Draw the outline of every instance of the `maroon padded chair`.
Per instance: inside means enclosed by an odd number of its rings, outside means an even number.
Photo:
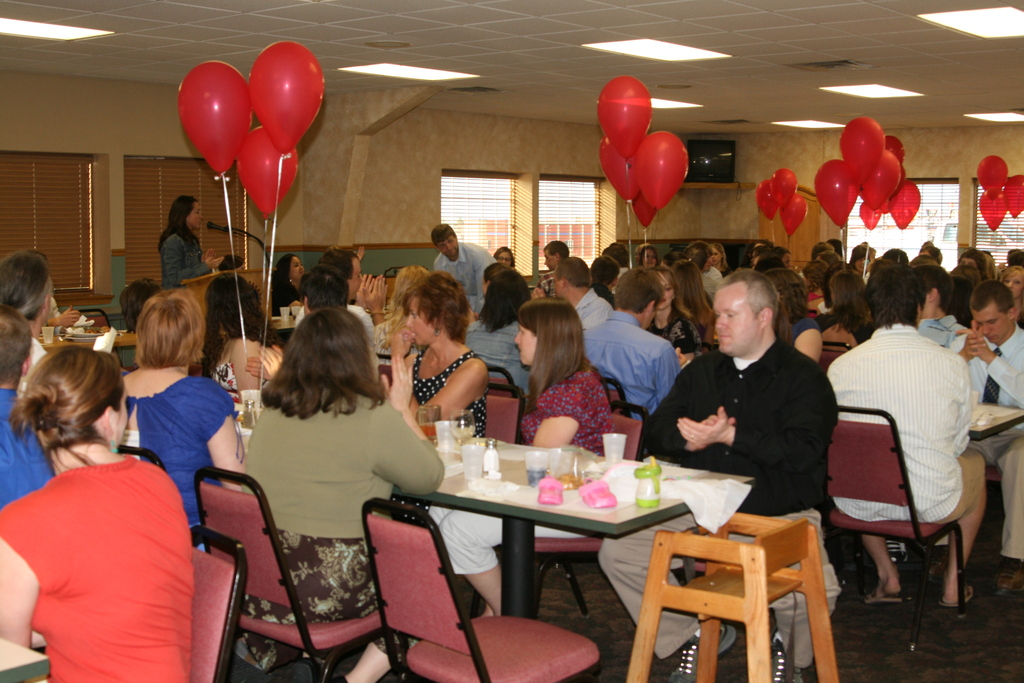
[[[471,620],[465,607],[456,598],[455,578],[439,531],[427,513],[413,506],[373,498],[363,504],[363,520],[383,627],[392,668],[405,679],[408,672],[438,683],[500,682],[543,683],[581,679],[591,681],[599,663],[599,651],[591,640],[544,622],[516,617],[483,617]],[[395,634],[419,640],[407,649],[398,646]],[[415,519],[415,524],[398,521],[398,517]]]
[[[382,375],[386,376],[389,381],[393,380],[392,379],[392,368],[390,364],[378,364],[378,376]]]
[[[605,387],[609,402],[622,401],[627,401],[626,393],[622,384],[617,379],[606,376],[602,376],[602,381]]]
[[[195,589],[192,604],[192,639],[190,683],[222,683],[227,680],[238,621],[241,608],[247,571],[245,552],[241,544],[236,540],[202,526],[192,528],[193,544],[205,544],[206,552],[194,547],[192,559]]]
[[[491,365],[487,365],[490,383],[495,383],[508,384],[516,386],[514,379],[509,371],[503,367]]]
[[[520,427],[525,404],[525,400],[522,390],[514,384],[489,382],[486,397],[487,418],[485,434],[485,438],[494,438],[507,443],[514,444],[522,443]]]
[[[840,419],[834,431],[828,454],[828,492],[829,496],[876,502],[909,508],[910,521],[863,521],[850,516],[835,507],[830,514],[829,520],[836,528],[857,533],[912,539],[925,547],[924,568],[929,566],[936,541],[952,533],[956,541],[956,561],[958,584],[958,607],[961,618],[966,614],[965,591],[963,572],[962,533],[956,521],[943,524],[921,522],[918,517],[897,426],[893,417],[885,411],[853,407],[839,406],[839,413],[874,418],[882,422],[871,423]],[[927,570],[919,581],[910,641],[910,651],[915,650],[920,629],[927,584]],[[858,574],[858,588],[861,595],[865,593],[863,552],[858,535],[856,555]]]
[[[590,614],[570,560],[578,559],[594,561],[603,541],[603,537],[586,536],[581,538],[554,538],[536,537],[534,544],[535,554],[541,559],[536,580],[538,608],[539,609],[544,576],[549,569],[555,566],[560,566],[572,589],[580,611],[585,617]],[[612,412],[611,417],[614,427],[614,432],[626,434],[627,438],[624,459],[636,461],[643,450],[643,436],[647,413],[644,407],[622,401],[612,401],[611,406]]]
[[[823,371],[827,372],[832,362],[844,353],[851,349],[850,345],[840,342],[823,342],[822,352],[819,360],[819,364]]]
[[[304,610],[296,589],[265,492],[252,476],[211,467],[204,467],[197,471],[195,477],[196,496],[201,520],[204,525],[240,540],[245,548],[249,566],[246,592],[249,596],[289,607],[295,618],[295,624],[280,624],[240,615],[239,626],[243,629],[281,642],[306,652],[315,659],[328,656],[334,650],[350,651],[371,641],[380,635],[380,618],[377,612],[362,618],[313,624]],[[243,486],[253,493],[244,492],[217,485],[218,480]],[[324,677],[330,673],[324,668]]]

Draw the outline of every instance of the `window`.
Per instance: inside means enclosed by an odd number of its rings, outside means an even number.
[[[1005,264],[1009,250],[1024,248],[1024,212],[1016,218],[1007,213],[996,231],[992,231],[984,220],[980,213],[980,198],[984,191],[975,180],[975,192],[974,203],[975,209],[973,243],[976,248],[991,253],[997,265]]]
[[[126,157],[124,163],[126,282],[146,277],[161,281],[160,258],[158,248],[159,236],[166,227],[169,209],[174,199],[181,195],[192,195],[200,202],[205,222],[212,222],[221,226],[227,226],[223,187],[220,178],[204,160],[185,158],[150,158]],[[233,228],[246,229],[246,195],[235,175],[229,170],[227,182]],[[204,228],[198,235],[203,250],[215,249],[218,256],[231,255],[228,234]],[[247,261],[248,240],[241,236],[235,236],[235,253]]]
[[[558,240],[566,243],[572,256],[579,257],[589,264],[599,255],[606,241],[601,232],[601,180],[584,178],[555,178],[542,176],[539,183],[538,208],[539,212],[538,241],[541,248],[552,241]]]
[[[445,171],[442,176],[441,187],[441,222],[451,225],[460,241],[472,243],[482,247],[492,254],[500,247],[509,246],[514,253],[518,271],[529,274],[531,267],[530,232],[523,235],[517,230],[516,215],[516,176],[508,174]]]
[[[5,208],[0,215],[0,257],[21,249],[35,249],[47,255],[55,291],[91,291],[93,287],[92,155],[35,154],[29,153],[0,153],[0,204]]]
[[[957,245],[957,231],[959,212],[959,183],[954,179],[914,179],[921,193],[921,205],[916,216],[907,229],[900,231],[889,214],[884,215],[873,230],[868,231],[860,217],[861,201],[859,197],[849,218],[847,237],[847,256],[854,246],[866,241],[876,250],[878,258],[887,250],[895,248],[904,250],[912,260],[917,255],[922,244],[931,240],[942,253],[944,265],[949,268],[956,263],[958,254]]]

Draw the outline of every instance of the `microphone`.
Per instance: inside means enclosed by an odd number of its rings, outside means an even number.
[[[228,227],[220,226],[212,222],[208,222],[206,225],[207,229],[215,230],[227,233],[228,231]]]
[[[260,246],[263,251],[265,260],[269,265],[270,261],[269,254],[266,253],[266,249],[264,241],[257,236],[245,230],[237,228],[229,228],[215,224],[211,221],[208,221],[205,228],[226,233],[232,232],[242,234],[256,241]]]

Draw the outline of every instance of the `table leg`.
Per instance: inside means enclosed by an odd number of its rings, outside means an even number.
[[[503,520],[502,553],[502,615],[513,616],[536,619],[536,609],[534,555],[534,523],[529,520],[505,516]]]

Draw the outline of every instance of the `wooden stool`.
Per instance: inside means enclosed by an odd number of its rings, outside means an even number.
[[[803,593],[806,599],[818,680],[824,683],[838,683],[839,679],[816,529],[805,518],[794,521],[737,513],[715,536],[659,531],[655,537],[626,683],[645,683],[649,678],[653,651],[663,608],[697,614],[702,626],[698,654],[697,681],[702,683],[716,679],[720,623],[721,619],[744,622],[746,628],[749,683],[769,682],[772,676],[768,605],[793,590]],[[670,563],[674,555],[707,559],[707,573],[682,587],[668,583]],[[730,533],[753,536],[753,543],[726,540]],[[788,567],[798,563],[801,568],[797,570]]]

